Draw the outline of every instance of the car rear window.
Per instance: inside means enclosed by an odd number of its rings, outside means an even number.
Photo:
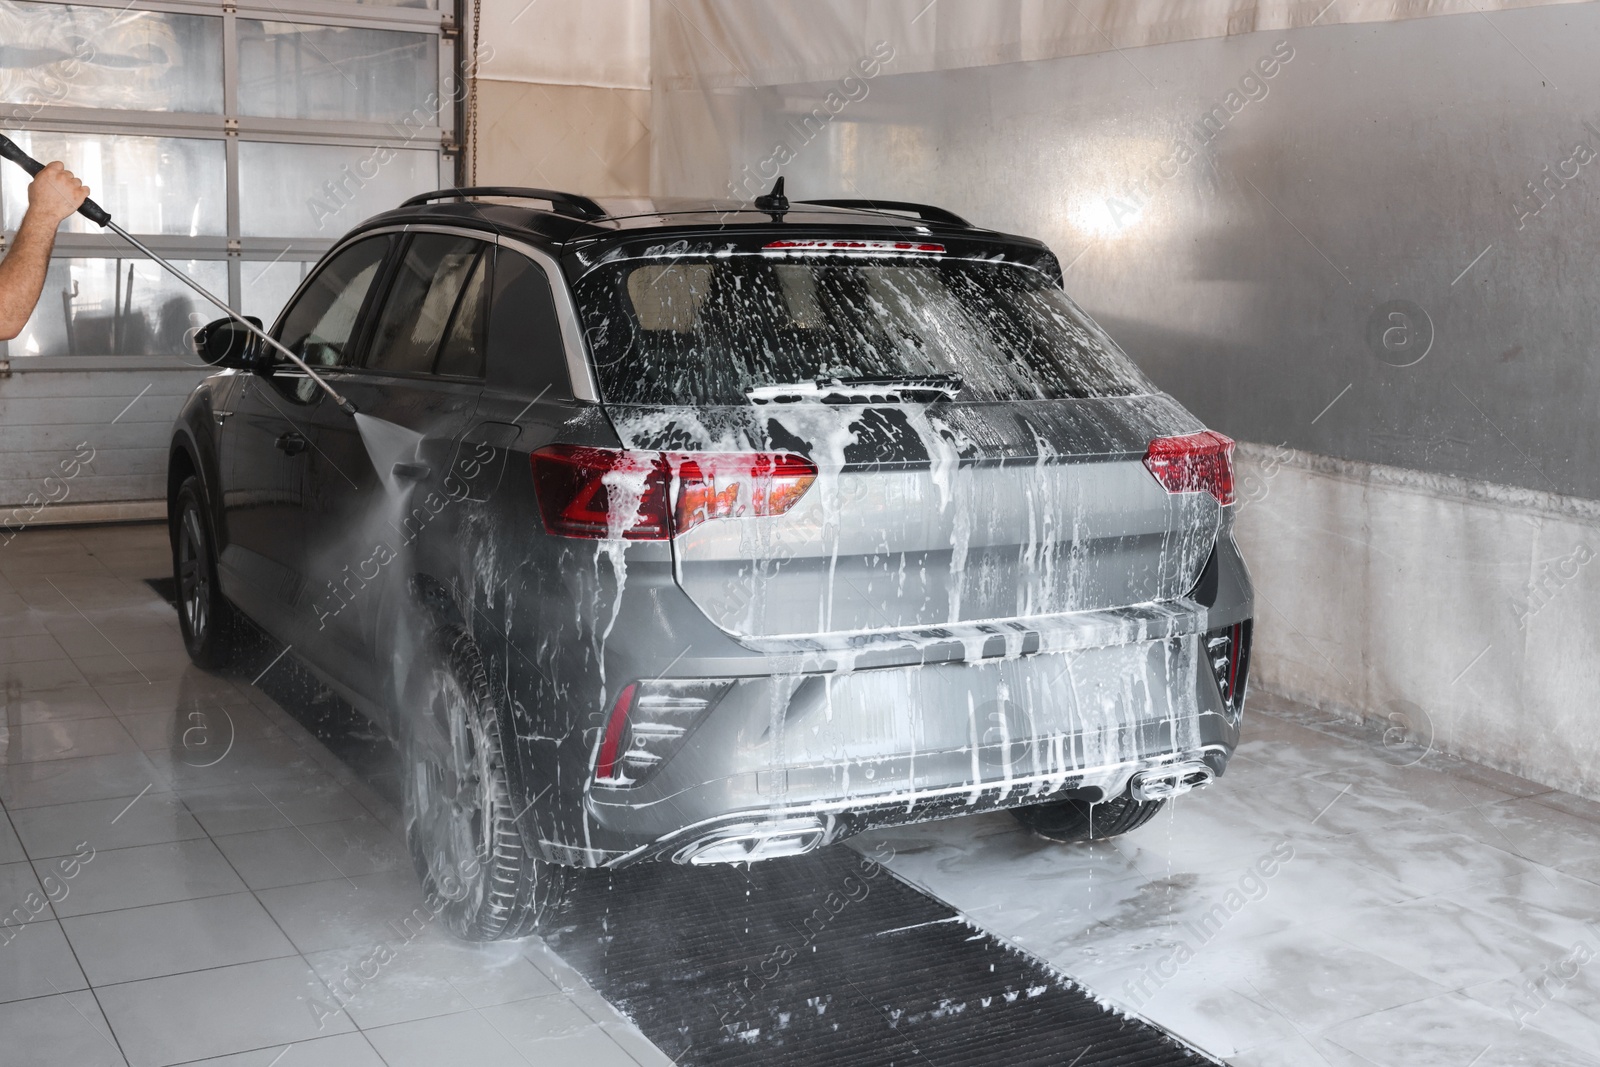
[[[922,257],[863,259],[739,255],[604,263],[585,275],[574,289],[605,400],[616,403],[717,405],[743,404],[770,387],[838,379],[943,378],[960,382],[956,400],[981,401],[1106,397],[1153,392],[1154,388],[1111,339],[1046,276],[1025,266],[987,260]]]

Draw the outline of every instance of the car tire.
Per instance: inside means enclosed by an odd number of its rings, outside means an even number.
[[[200,480],[192,475],[183,481],[174,500],[170,531],[176,599],[182,637],[191,661],[206,669],[221,670],[239,662],[242,617],[222,592],[218,579],[216,543]]]
[[[1144,801],[1135,800],[1128,792],[1099,803],[1073,799],[1012,809],[1012,814],[1022,826],[1040,837],[1057,842],[1107,839],[1127,833],[1149,822],[1164,806],[1166,800]]]
[[[407,842],[430,909],[454,935],[470,942],[515,939],[539,931],[568,898],[578,871],[543,860],[528,848],[517,823],[502,731],[504,705],[469,634],[452,627],[440,627],[428,640],[422,669],[414,672],[403,701],[400,729],[404,751],[404,799]],[[426,742],[421,731],[434,732]]]

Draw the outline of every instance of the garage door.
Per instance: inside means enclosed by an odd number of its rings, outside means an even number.
[[[313,0],[264,5],[176,2],[60,3],[0,0],[0,128],[38,159],[64,159],[121,224],[242,312],[271,321],[317,258],[345,229],[413,193],[454,184],[454,46],[435,0],[362,4]],[[62,230],[40,304],[21,335],[0,349],[0,526],[66,520],[90,521],[160,513],[168,433],[181,402],[201,374],[187,346],[189,332],[217,315],[163,271],[79,217]],[[25,208],[27,177],[9,164],[0,173],[0,241],[13,235]]]

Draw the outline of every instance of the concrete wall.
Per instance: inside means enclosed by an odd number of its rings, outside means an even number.
[[[1259,591],[1253,683],[1346,716],[1391,720],[1397,730],[1414,730],[1419,742],[1576,793],[1600,798],[1600,731],[1595,728],[1600,666],[1600,502],[1257,445],[1241,447],[1239,469],[1242,503],[1236,532]]]
[[[650,67],[649,0],[533,0],[486,0],[479,40],[488,57],[479,69],[476,183],[552,188],[598,196],[642,196],[648,192],[650,153]]]

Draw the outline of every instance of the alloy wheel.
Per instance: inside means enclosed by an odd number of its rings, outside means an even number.
[[[487,764],[492,750],[478,735],[478,726],[466,693],[450,672],[436,672],[429,687],[433,703],[425,720],[444,730],[443,744],[420,752],[421,758],[412,769],[413,808],[427,870],[435,888],[448,899],[459,899],[482,882],[476,875],[488,857],[487,829],[493,806],[493,768]],[[436,760],[447,752],[445,764]]]
[[[198,511],[191,505],[185,509],[180,525],[178,553],[178,568],[179,602],[192,639],[198,643],[205,639],[210,621],[210,581],[206,542]]]

